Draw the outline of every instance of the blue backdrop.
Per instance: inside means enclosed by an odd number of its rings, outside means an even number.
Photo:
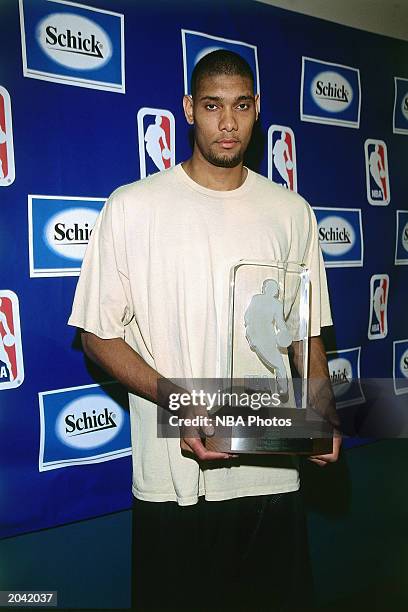
[[[3,264],[0,274],[0,535],[4,537],[127,508],[132,500],[129,427],[126,399],[117,385],[103,385],[107,376],[85,361],[74,330],[66,325],[83,253],[98,210],[114,188],[183,160],[191,154],[189,131],[182,113],[181,99],[194,62],[204,53],[219,46],[234,49],[246,56],[256,72],[256,85],[261,94],[261,118],[247,162],[253,169],[297,191],[316,209],[322,248],[326,262],[335,326],[327,338],[332,378],[340,408],[352,414],[365,398],[357,378],[383,377],[393,381],[393,399],[405,406],[408,389],[408,320],[406,315],[408,247],[407,173],[403,171],[408,149],[408,43],[333,24],[250,1],[173,3],[157,0],[148,4],[119,0],[89,0],[84,8],[52,0],[3,0],[0,9],[0,257]]]

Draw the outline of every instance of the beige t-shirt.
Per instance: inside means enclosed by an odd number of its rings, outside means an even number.
[[[83,263],[69,323],[106,339],[121,337],[163,376],[170,378],[215,378],[225,375],[228,320],[228,294],[230,268],[241,259],[304,262],[311,271],[311,316],[310,335],[319,335],[321,326],[331,325],[331,319],[325,271],[318,241],[316,219],[308,204],[299,196],[249,170],[246,180],[239,188],[229,191],[210,190],[197,184],[178,166],[117,189],[108,200],[97,220]],[[178,438],[157,438],[156,405],[129,393],[132,445],[133,495],[145,501],[176,501],[181,505],[195,504],[200,494],[210,501],[253,495],[287,492],[299,489],[298,463],[295,457],[275,455],[245,460],[238,464],[201,469],[195,459],[182,456]]]

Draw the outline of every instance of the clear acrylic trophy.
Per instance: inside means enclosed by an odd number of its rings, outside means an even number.
[[[231,268],[230,281],[227,378],[224,382],[224,396],[229,398],[228,405],[220,406],[213,414],[216,432],[214,436],[206,439],[206,448],[213,450],[240,453],[269,453],[320,454],[332,451],[332,429],[319,414],[309,408],[308,398],[309,294],[310,289],[309,272],[305,266],[290,262],[252,261],[242,260]]]

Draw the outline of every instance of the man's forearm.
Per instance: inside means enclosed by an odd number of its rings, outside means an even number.
[[[141,396],[157,404],[158,394],[158,379],[164,378],[153,368],[135,351],[121,338],[109,339],[102,339],[92,333],[83,331],[81,335],[82,344],[84,351],[89,358],[97,364],[134,394]]]

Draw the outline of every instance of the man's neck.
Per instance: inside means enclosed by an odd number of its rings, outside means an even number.
[[[245,180],[248,172],[243,166],[242,162],[235,167],[231,168],[220,167],[210,163],[205,160],[198,160],[194,155],[189,159],[181,164],[183,168],[190,178],[198,184],[209,189],[220,191],[229,191],[239,188]]]

